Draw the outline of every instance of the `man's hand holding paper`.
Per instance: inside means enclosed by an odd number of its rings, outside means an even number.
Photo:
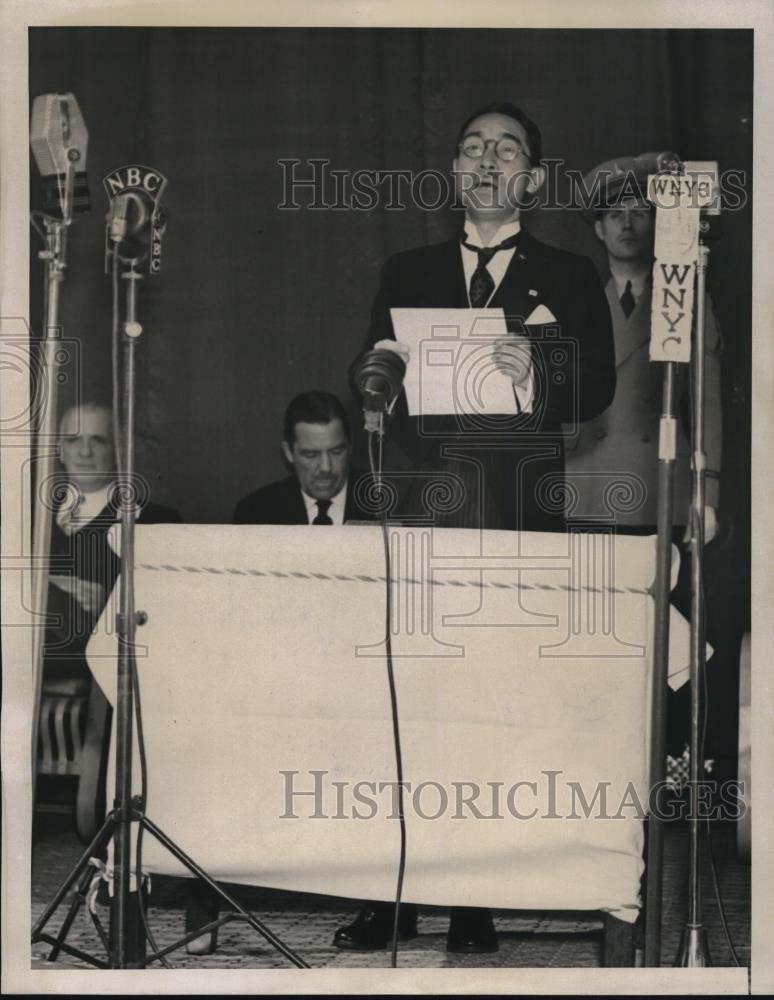
[[[499,340],[494,344],[494,361],[498,368],[511,379],[514,387],[527,388],[531,375],[531,355],[529,339],[522,334],[511,334],[507,337]]]

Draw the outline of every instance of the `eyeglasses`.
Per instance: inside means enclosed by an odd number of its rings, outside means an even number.
[[[471,159],[478,160],[483,156],[488,143],[493,143],[494,151],[499,160],[509,162],[514,160],[524,153],[524,148],[518,140],[508,137],[504,137],[497,140],[485,140],[478,136],[470,136],[463,140],[460,148],[463,154]]]

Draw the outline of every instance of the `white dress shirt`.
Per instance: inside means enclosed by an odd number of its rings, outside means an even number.
[[[331,500],[330,506],[327,512],[327,516],[331,519],[334,525],[344,525],[344,520],[347,490],[347,484],[346,480],[342,488]],[[311,525],[319,513],[316,499],[308,495],[305,491],[301,490],[307,513],[307,522]]]
[[[503,224],[488,242],[483,241],[475,224],[470,220],[465,220],[465,241],[473,246],[484,248],[494,246],[519,233],[521,228],[519,220]],[[494,281],[494,286],[489,302],[493,298],[502,281],[515,252],[516,247],[497,251],[485,267]],[[520,412],[531,412],[534,389],[534,383],[531,362],[528,379],[524,385],[513,386]],[[473,275],[478,265],[478,254],[461,243],[461,251],[466,287],[469,290]]]

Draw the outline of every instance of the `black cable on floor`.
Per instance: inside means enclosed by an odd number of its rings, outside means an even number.
[[[726,917],[725,908],[719,886],[719,882],[712,843],[710,823],[709,818],[706,821],[706,838],[715,897],[724,934],[729,951],[736,966],[741,968],[741,964],[731,936]]]
[[[711,824],[709,817],[705,817],[705,831],[714,893],[725,938],[734,963],[737,967],[741,966],[728,926],[724,905],[720,888],[712,842]],[[701,686],[703,697],[701,717],[701,734],[699,742],[699,758],[698,763],[700,781],[707,776],[704,770],[704,760],[708,727],[710,698],[708,680],[707,664],[702,657]],[[705,581],[705,563],[702,561],[702,573],[699,580],[701,591],[701,603],[704,609],[705,635],[701,638],[706,642],[707,607]],[[691,508],[691,530],[692,538],[698,535],[698,512]],[[694,371],[689,365],[689,394],[692,401],[695,391]],[[696,793],[691,808],[697,808],[700,797]],[[703,534],[699,542],[705,543]],[[690,411],[693,415],[693,406]]]

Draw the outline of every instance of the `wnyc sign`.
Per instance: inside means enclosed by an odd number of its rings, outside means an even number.
[[[148,269],[150,273],[158,273],[161,269],[161,243],[166,223],[166,218],[160,204],[162,194],[168,182],[166,177],[158,171],[144,165],[128,165],[117,169],[102,180],[112,209],[113,200],[120,195],[130,193],[141,199],[147,208],[148,224],[150,228],[149,255]]]
[[[648,199],[656,205],[656,230],[655,234],[651,323],[650,358],[655,361],[689,362],[691,355],[691,338],[694,304],[694,292],[701,210],[711,205],[716,194],[716,180],[710,170],[679,175],[667,174],[652,175],[648,179]]]

